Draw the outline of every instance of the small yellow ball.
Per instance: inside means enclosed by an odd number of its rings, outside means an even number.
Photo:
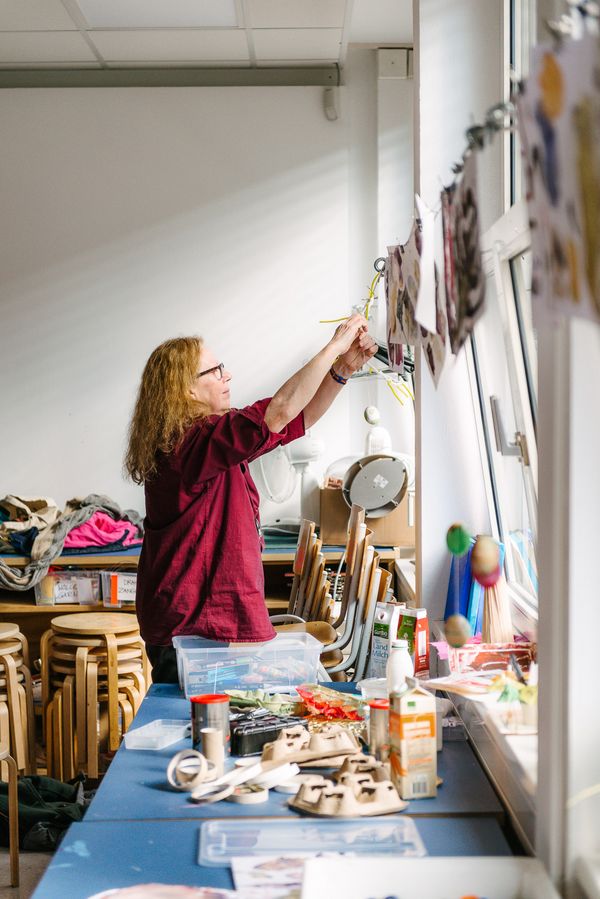
[[[500,552],[498,544],[490,536],[478,536],[473,547],[471,555],[471,569],[473,574],[476,578],[480,577],[484,577],[493,573],[499,567],[500,557]]]
[[[471,630],[470,625],[466,618],[460,614],[455,614],[448,617],[445,623],[445,633],[446,639],[449,645],[455,648],[459,648],[463,646],[471,636]]]

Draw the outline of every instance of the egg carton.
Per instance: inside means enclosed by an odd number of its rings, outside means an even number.
[[[335,767],[341,765],[346,757],[360,752],[360,744],[354,735],[339,725],[329,725],[317,733],[310,734],[302,725],[284,729],[275,741],[266,744],[263,748],[262,761],[285,761],[294,762],[303,767]]]
[[[351,818],[392,814],[403,811],[409,805],[401,799],[392,782],[388,780],[376,782],[369,774],[340,773],[338,782],[328,781],[324,784],[303,783],[297,793],[288,803],[290,807],[306,814],[325,817]]]
[[[349,774],[370,775],[375,782],[390,781],[391,773],[389,764],[377,760],[373,757],[360,753],[345,758],[341,766],[332,776],[334,780],[339,782],[344,774]]]

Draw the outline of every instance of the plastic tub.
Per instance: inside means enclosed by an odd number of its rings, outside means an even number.
[[[306,819],[263,820],[214,820],[202,822],[200,831],[199,864],[210,866],[222,866],[228,864],[233,857],[247,857],[283,855],[304,856],[325,852],[420,857],[426,855],[426,850],[412,818],[404,817],[385,820],[372,818],[361,821],[341,821]]]
[[[141,727],[131,730],[124,734],[123,739],[127,749],[152,750],[160,750],[174,743],[184,739],[190,735],[191,723],[185,720],[163,719],[157,719]]]
[[[387,682],[385,678],[368,678],[357,683],[357,687],[360,689],[363,699],[367,701],[374,699],[388,699]]]
[[[173,644],[176,650],[180,685],[187,698],[204,693],[220,693],[228,689],[260,689],[278,691],[286,691],[302,683],[316,681],[322,644],[309,634],[278,634],[274,639],[266,643],[236,644],[221,643],[194,636],[173,637]]]

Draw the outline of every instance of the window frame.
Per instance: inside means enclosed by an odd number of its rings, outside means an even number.
[[[512,260],[530,248],[531,244],[527,212],[524,201],[519,201],[500,217],[482,237],[481,246],[486,278],[493,276],[502,325],[511,393],[517,429],[524,433],[528,448],[529,466],[522,465],[524,489],[532,529],[537,537],[537,495],[538,461],[536,427],[530,400],[530,385],[523,353],[522,334],[514,288]],[[503,513],[507,505],[504,499],[505,493],[501,474],[495,463],[496,446],[486,373],[478,352],[476,327],[471,337],[467,355],[467,365],[478,432],[482,468],[486,483],[486,494],[493,536],[502,541],[508,549],[508,532]],[[512,562],[511,553],[507,551],[505,557],[508,587],[515,625],[520,631],[529,635],[535,633],[538,615],[537,599],[517,583]]]

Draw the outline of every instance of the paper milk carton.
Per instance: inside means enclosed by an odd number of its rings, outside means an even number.
[[[408,649],[413,659],[415,675],[429,675],[429,626],[426,608],[402,608],[397,627],[397,639],[406,639],[408,643]]]
[[[377,603],[373,626],[371,649],[369,660],[368,673],[368,678],[385,678],[387,662],[389,656],[391,641],[396,639],[401,612],[406,609],[405,603],[387,602]]]
[[[437,760],[436,737],[436,712],[435,697],[420,687],[416,687],[399,694],[391,694],[389,719],[391,779],[403,800],[436,797]]]

